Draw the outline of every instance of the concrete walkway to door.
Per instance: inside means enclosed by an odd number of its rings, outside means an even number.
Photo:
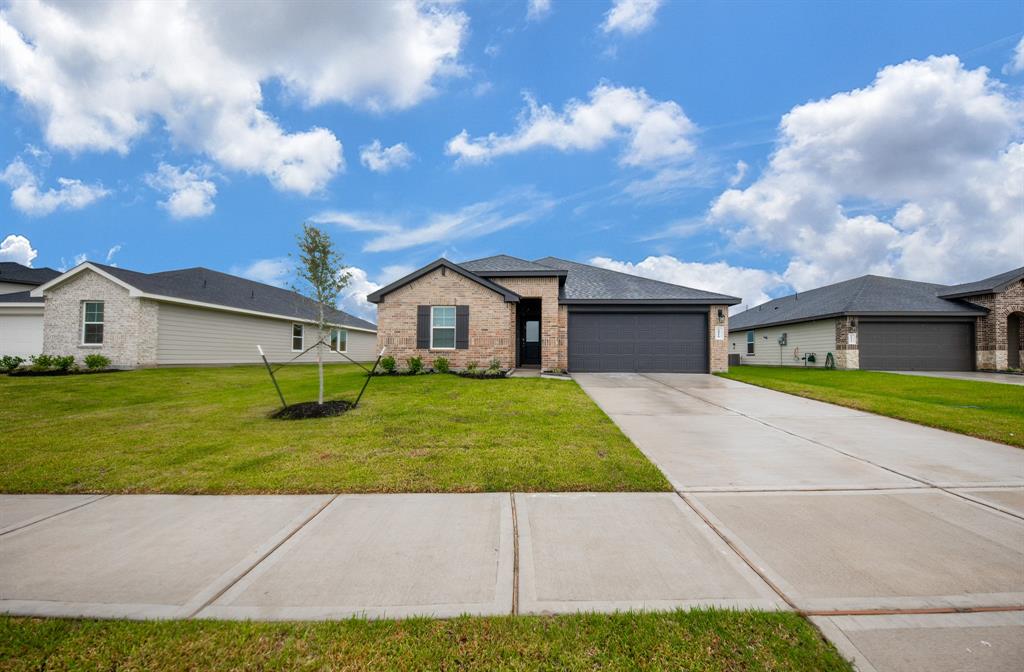
[[[1013,670],[1024,657],[1024,450],[911,424],[706,375],[676,374],[579,374],[574,377],[646,455],[664,471],[682,497],[752,570],[756,571],[786,603],[808,614],[861,670]]]

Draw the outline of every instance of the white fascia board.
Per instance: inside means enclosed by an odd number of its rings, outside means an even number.
[[[43,297],[45,291],[65,281],[86,270],[90,270],[98,274],[108,280],[128,290],[130,295],[134,296],[138,295],[139,290],[131,285],[88,262],[83,262],[82,264],[43,284],[30,291],[30,296],[38,298]]]

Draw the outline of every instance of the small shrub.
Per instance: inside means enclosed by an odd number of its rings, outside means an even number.
[[[95,353],[84,356],[84,362],[86,367],[91,371],[101,370],[109,367],[111,363],[110,359],[103,355]]]
[[[19,367],[25,361],[22,357],[7,355],[0,358],[0,371],[5,373],[13,371]]]
[[[500,372],[501,368],[501,364],[500,360],[496,357],[491,359],[487,372],[492,374]]]
[[[444,357],[435,358],[433,367],[437,372],[442,373],[448,373],[450,369],[450,365],[448,359]]]
[[[421,357],[415,356],[416,357],[411,357],[406,360],[409,373],[414,375],[420,373],[423,368],[423,363]]]
[[[478,363],[474,360],[472,360],[466,363],[466,371],[471,373],[475,373],[478,369]]]
[[[74,355],[65,355],[63,356],[54,356],[52,359],[52,366],[56,369],[63,372],[68,372],[72,370],[76,367]]]
[[[30,360],[32,365],[31,369],[38,371],[44,371],[50,369],[53,365],[54,358],[49,355],[41,354],[39,355],[30,356]]]
[[[396,366],[396,359],[392,356],[385,356],[380,361],[380,365],[383,371],[390,374],[395,372]]]

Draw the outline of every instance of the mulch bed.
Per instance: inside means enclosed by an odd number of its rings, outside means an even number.
[[[482,371],[471,372],[469,371],[453,371],[454,375],[465,378],[480,379],[490,379],[505,378],[507,372],[503,371],[494,372]]]
[[[21,369],[13,371],[7,373],[8,376],[15,377],[38,377],[57,376],[80,375],[85,375],[120,372],[124,369],[112,369],[90,370],[71,370],[67,371],[61,370],[43,370]]]
[[[331,417],[340,415],[353,407],[353,403],[345,400],[332,400],[319,404],[315,401],[292,404],[271,414],[271,417],[276,419],[293,420],[316,418]]]

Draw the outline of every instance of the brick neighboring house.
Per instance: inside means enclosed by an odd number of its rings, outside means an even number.
[[[832,352],[838,368],[884,370],[994,370],[1021,369],[1024,352],[1024,266],[974,282],[950,286],[869,275],[777,299],[732,316],[728,351],[742,363],[791,366],[824,366],[826,354]],[[815,362],[805,360],[813,352]]]
[[[315,303],[295,292],[204,268],[192,268],[153,273],[144,273],[91,262],[86,262],[43,283],[27,293],[41,309],[41,352],[52,355],[74,355],[80,363],[89,353],[106,355],[115,367],[125,368],[180,365],[260,363],[257,346],[261,346],[272,362],[288,362],[316,342],[318,313]],[[350,357],[359,361],[372,361],[376,356],[376,325],[336,309],[326,314],[331,350],[324,349],[325,361],[344,362]],[[298,362],[316,361],[315,350],[299,356]]]
[[[463,368],[473,361],[483,368],[496,358],[503,368],[540,368],[544,370],[683,372],[727,371],[726,338],[729,306],[740,303],[740,298],[679,286],[551,257],[531,261],[500,255],[455,264],[445,259],[438,260],[367,296],[378,308],[378,346],[402,363],[418,355],[429,368],[437,357],[446,357],[452,367]]]

